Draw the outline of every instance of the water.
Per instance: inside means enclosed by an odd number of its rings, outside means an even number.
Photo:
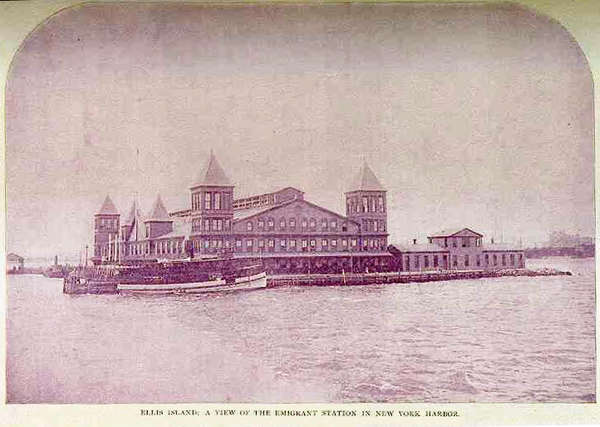
[[[34,276],[12,276],[8,277],[7,360],[7,397],[9,402],[37,403],[218,402],[520,402],[587,402],[595,400],[595,319],[594,260],[557,258],[528,261],[529,266],[554,266],[574,272],[572,277],[506,278],[399,285],[315,288],[281,288],[235,294],[167,297],[79,296],[62,295],[60,280]]]

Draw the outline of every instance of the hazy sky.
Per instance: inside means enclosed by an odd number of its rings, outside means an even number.
[[[169,211],[189,206],[189,187],[206,163],[211,147],[241,195],[292,185],[305,190],[307,199],[343,214],[343,194],[365,157],[388,192],[390,241],[402,241],[447,227],[466,226],[510,240],[541,241],[555,228],[593,236],[593,106],[591,73],[578,46],[560,25],[515,5],[430,5],[408,4],[300,6],[214,6],[159,4],[98,4],[71,8],[56,15],[29,36],[14,59],[7,85],[7,158],[8,250],[25,255],[71,254],[92,241],[92,218],[108,192],[124,215],[137,191],[146,212],[159,191]]]

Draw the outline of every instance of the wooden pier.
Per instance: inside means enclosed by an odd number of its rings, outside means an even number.
[[[523,269],[516,269],[512,270],[504,270],[488,271],[484,270],[464,271],[413,272],[407,273],[400,272],[380,273],[323,274],[276,275],[267,277],[267,287],[296,286],[349,286],[403,283],[411,283],[489,278],[512,276],[546,276],[571,275],[571,273],[552,269],[535,270]]]

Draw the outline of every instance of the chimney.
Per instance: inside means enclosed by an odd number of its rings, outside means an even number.
[[[417,239],[413,239],[413,244],[416,245],[417,241]]]

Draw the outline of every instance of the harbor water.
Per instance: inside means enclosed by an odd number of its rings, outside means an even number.
[[[530,277],[506,277],[465,281],[337,287],[286,287],[230,294],[178,296],[63,295],[62,280],[33,275],[8,276],[7,324],[7,401],[13,403],[282,402],[595,402],[595,296],[593,259],[548,258],[528,261],[528,267],[552,267],[573,272],[572,276]]]

